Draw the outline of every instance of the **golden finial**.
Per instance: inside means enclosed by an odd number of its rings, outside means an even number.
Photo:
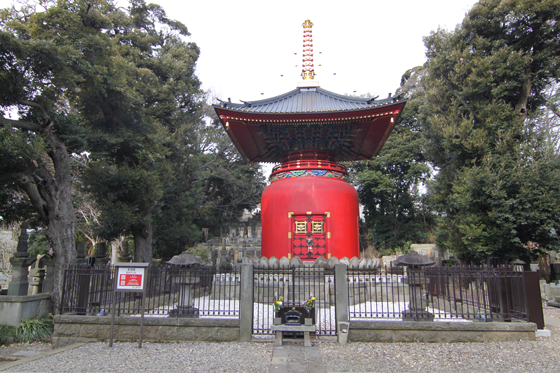
[[[313,24],[309,19],[304,21],[303,25],[302,25],[304,29],[303,34],[303,53],[302,76],[303,80],[310,79],[310,80],[314,79],[315,74],[314,70],[313,55],[313,49],[312,28]]]

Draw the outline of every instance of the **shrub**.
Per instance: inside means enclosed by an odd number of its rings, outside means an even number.
[[[7,345],[15,342],[16,341],[15,330],[16,328],[12,326],[2,325],[0,325],[0,346],[5,345]]]
[[[43,318],[31,318],[23,320],[16,328],[15,331],[15,337],[18,342],[31,342],[50,337],[52,335],[54,328],[53,322],[51,319]]]

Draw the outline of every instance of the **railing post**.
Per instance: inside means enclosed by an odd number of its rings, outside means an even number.
[[[541,291],[540,293],[538,274],[537,272],[530,272],[526,271],[528,272],[523,272],[524,278],[523,282],[525,287],[525,295],[524,299],[526,304],[526,310],[528,314],[528,319],[527,321],[536,323],[538,329],[544,329],[545,324],[544,319],[542,306]]]
[[[240,324],[240,342],[249,342],[252,340],[253,324],[253,313],[254,291],[254,286],[253,282],[254,278],[253,271],[253,265],[249,264],[241,264],[241,271],[240,308],[239,314]]]
[[[342,337],[340,331],[340,323],[349,323],[348,294],[347,267],[347,265],[343,264],[337,264],[334,266],[335,270],[335,300],[336,298],[335,308],[337,335],[339,343],[343,343]]]

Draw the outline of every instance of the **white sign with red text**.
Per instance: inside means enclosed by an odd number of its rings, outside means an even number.
[[[144,290],[145,272],[145,267],[117,267],[118,271],[117,290]]]

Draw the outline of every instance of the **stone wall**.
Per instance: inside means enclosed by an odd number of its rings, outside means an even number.
[[[196,341],[225,342],[240,341],[240,323],[238,319],[202,319],[145,317],[143,328],[143,341],[171,342],[178,341]],[[84,342],[108,341],[110,337],[111,316],[100,316],[56,315],[54,319],[55,326],[52,341],[53,348],[59,348],[73,343]],[[139,336],[140,317],[125,317],[115,317],[114,336],[114,341],[137,341]]]
[[[35,317],[42,317],[52,312],[53,307],[50,294],[39,294],[37,295],[13,296],[4,295],[0,296],[0,325],[5,325],[16,326],[24,319]]]
[[[397,322],[389,321],[350,321],[349,334],[348,338],[349,342],[418,342],[439,343],[462,342],[483,342],[530,341],[536,340],[535,332],[538,327],[533,323],[511,322],[507,323],[499,322],[482,323],[466,322],[409,322],[401,321]]]

